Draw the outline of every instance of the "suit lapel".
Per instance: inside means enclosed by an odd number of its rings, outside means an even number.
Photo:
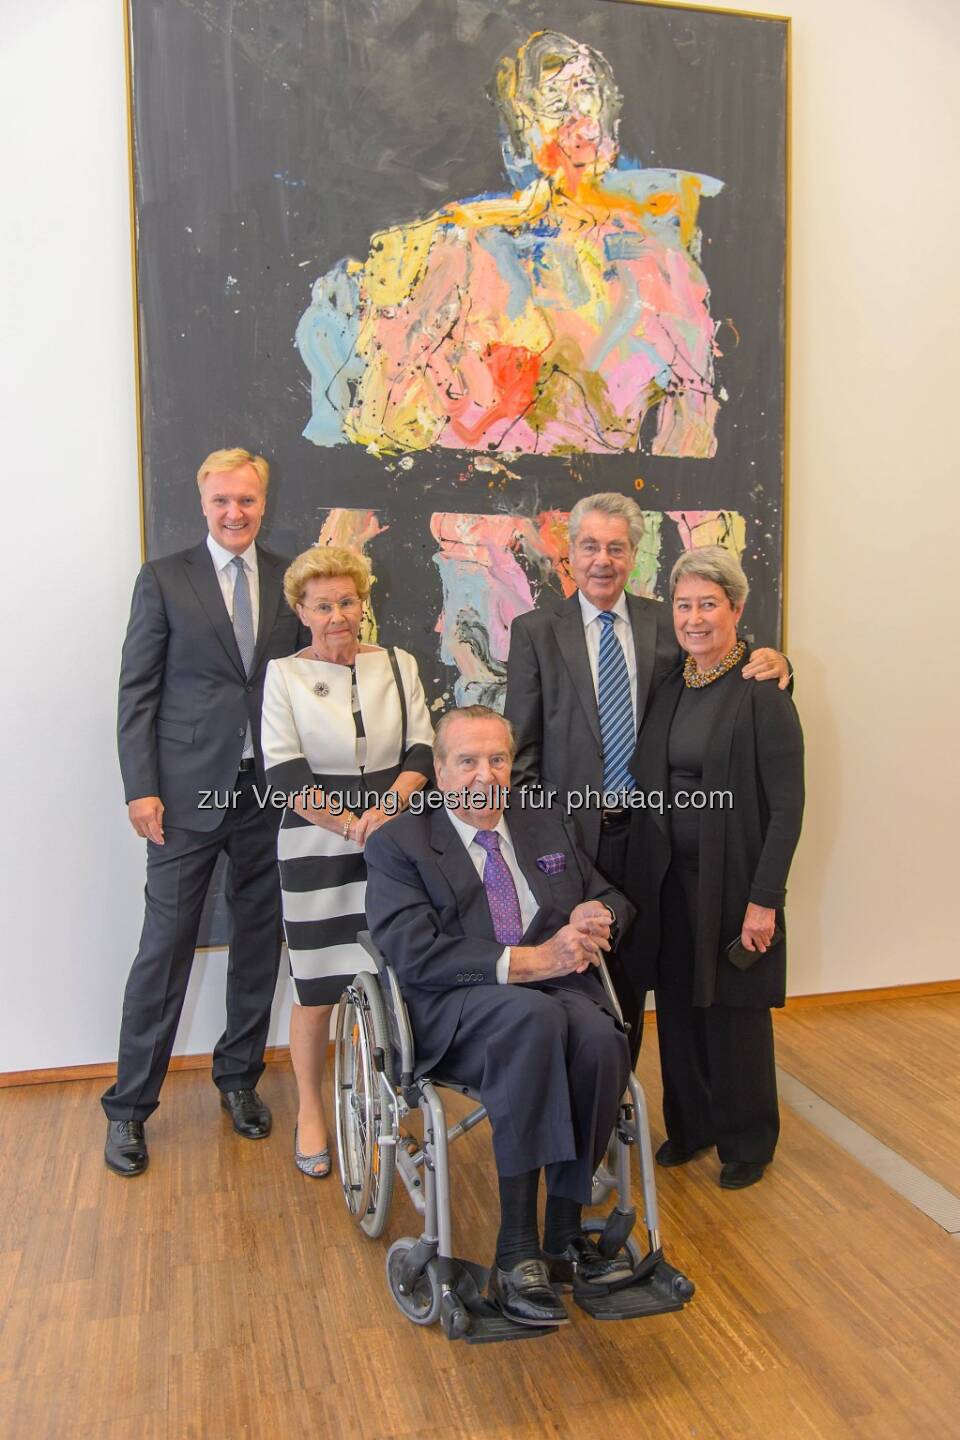
[[[256,674],[261,666],[273,631],[282,597],[282,578],[284,567],[277,557],[257,546],[259,591],[259,613],[256,645],[251,675]]]
[[[246,678],[231,619],[228,614],[211,554],[205,540],[185,556],[187,577],[227,655],[242,677]]]
[[[526,936],[547,907],[553,904],[552,893],[546,876],[537,865],[538,852],[534,825],[529,822],[523,810],[518,807],[515,811],[507,810],[506,819],[518,865],[538,904],[539,910],[526,930],[522,943],[526,940]]]
[[[657,645],[657,626],[655,613],[650,606],[655,602],[644,603],[636,597],[627,594],[627,604],[632,626],[637,677],[636,704],[637,728],[642,724],[650,694],[655,665]]]
[[[593,680],[584,632],[583,617],[578,595],[576,592],[565,604],[563,611],[554,622],[557,641],[562,656],[573,682],[574,689],[598,744],[601,740],[600,726]]]
[[[431,846],[437,854],[437,863],[452,888],[465,934],[478,938],[496,940],[485,889],[463,843],[444,811],[440,810],[432,814],[430,832]]]

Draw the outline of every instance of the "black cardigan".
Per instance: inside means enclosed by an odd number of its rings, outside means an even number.
[[[702,810],[701,822],[693,1004],[755,1007],[782,1006],[785,1000],[786,939],[745,971],[737,970],[723,952],[740,933],[748,901],[775,909],[781,929],[788,871],[800,833],[804,796],[802,731],[791,697],[773,681],[753,682],[731,674],[727,695],[705,751],[701,784],[703,791],[731,791],[734,800]],[[623,958],[638,991],[655,987],[660,938],[660,891],[671,860],[669,816],[649,806],[633,811],[624,889],[639,911]],[[668,740],[674,714],[683,689],[682,669],[678,669],[659,686],[643,726],[631,768],[641,791],[660,791],[669,804]]]

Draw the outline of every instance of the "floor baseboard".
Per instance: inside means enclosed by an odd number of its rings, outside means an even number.
[[[788,1013],[810,1008],[960,993],[960,980],[945,980],[888,987],[788,997],[785,1009]],[[103,1062],[94,1064],[8,1072],[0,1072],[0,1089],[21,1086],[94,1079],[112,1080],[116,1074],[116,1062]],[[169,1068],[170,1072],[208,1069],[212,1062],[211,1054],[172,1056]],[[266,1064],[285,1063],[289,1057],[289,1046],[273,1046],[265,1051]]]

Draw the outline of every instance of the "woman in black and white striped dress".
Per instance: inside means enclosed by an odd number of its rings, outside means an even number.
[[[355,937],[364,926],[366,874],[363,849],[367,836],[401,810],[432,775],[432,728],[415,660],[406,651],[362,644],[359,638],[364,603],[370,591],[370,567],[364,558],[340,547],[316,547],[301,554],[285,572],[285,599],[311,633],[312,645],[296,655],[270,662],[266,676],[262,715],[262,741],[268,783],[289,796],[278,839],[284,922],[295,996],[290,1029],[290,1049],[299,1097],[294,1159],[303,1173],[317,1177],[330,1173],[330,1159],[322,1087],[331,1009],[355,973],[372,966]]]

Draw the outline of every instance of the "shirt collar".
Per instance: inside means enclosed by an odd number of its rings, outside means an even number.
[[[477,827],[463,820],[458,812],[446,807],[447,815],[465,847],[469,847],[473,842],[477,834]],[[502,814],[494,831],[509,845],[511,845],[510,837],[504,816]]]
[[[604,612],[597,607],[585,596],[583,592],[578,590],[578,596],[585,627],[593,621]],[[622,619],[629,625],[630,621],[625,590],[622,591],[618,600],[612,607],[612,611],[617,617]]]
[[[217,571],[221,572],[231,563],[236,556],[218,543],[208,531],[207,540],[207,545]],[[250,570],[258,574],[256,547],[255,540],[245,551],[241,552],[241,556]]]

